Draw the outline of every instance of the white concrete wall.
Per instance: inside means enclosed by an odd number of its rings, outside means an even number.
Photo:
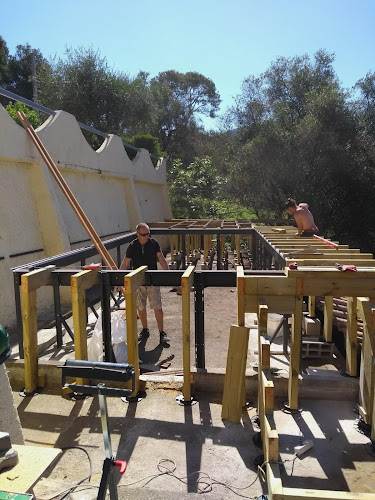
[[[87,240],[88,236],[23,127],[17,125],[0,105],[0,281],[0,324],[10,326],[15,324],[12,267],[92,244],[89,242],[74,244],[78,241]],[[59,110],[56,115],[51,117],[38,129],[37,133],[99,236],[104,239],[118,233],[133,231],[140,221],[155,222],[172,218],[166,185],[166,163],[164,159],[156,170],[146,150],[141,150],[132,162],[128,157],[120,138],[113,135],[106,139],[98,150],[94,151],[86,141],[74,116]],[[40,293],[38,306],[47,306],[51,296],[47,290]],[[27,255],[16,257],[12,255],[25,252],[33,252]]]

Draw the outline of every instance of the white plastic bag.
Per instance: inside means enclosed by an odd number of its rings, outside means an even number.
[[[127,345],[126,343],[127,339],[125,315],[123,311],[116,311],[111,314],[111,329],[112,345],[117,364],[118,363],[127,363]],[[94,328],[92,336],[88,345],[88,361],[97,361],[102,362],[104,358],[103,346],[102,323],[102,315],[100,310],[99,312],[97,321]]]

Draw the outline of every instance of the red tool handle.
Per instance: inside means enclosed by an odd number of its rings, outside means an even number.
[[[102,265],[98,263],[96,264],[90,264],[83,266],[83,270],[92,270],[99,269],[101,266]]]
[[[120,469],[120,475],[123,475],[125,473],[127,466],[127,462],[122,460],[116,460],[114,465]]]

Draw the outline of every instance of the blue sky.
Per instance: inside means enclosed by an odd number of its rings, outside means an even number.
[[[248,76],[262,74],[278,56],[291,57],[304,54],[312,55],[321,48],[335,54],[334,68],[343,87],[350,88],[369,71],[375,71],[375,0],[184,0],[110,0],[41,0],[12,2],[3,0],[0,4],[0,33],[6,41],[11,55],[15,52],[16,45],[28,43],[34,48],[40,49],[44,57],[63,56],[66,47],[92,47],[99,50],[113,68],[134,76],[141,70],[149,72],[152,77],[162,71],[173,69],[182,72],[197,71],[213,80],[222,99],[221,112],[234,103],[234,97],[240,93],[242,81]],[[215,121],[204,120],[206,128],[216,127]]]

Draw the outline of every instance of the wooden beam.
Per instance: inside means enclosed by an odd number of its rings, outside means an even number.
[[[354,500],[374,500],[374,493],[348,492],[337,491],[331,490],[319,490],[300,488],[283,488],[283,494],[282,498],[286,500]]]
[[[247,353],[248,349],[249,333],[250,329],[245,327],[235,325],[231,325],[230,335],[229,340],[228,351],[222,403],[222,419],[228,420],[235,423],[239,423],[241,419],[243,391],[243,385],[245,377]]]
[[[237,266],[237,275],[236,279],[237,281],[237,294],[238,298],[237,311],[237,322],[239,326],[244,326],[245,322],[245,282],[248,282],[252,280],[252,278],[248,279],[247,277],[245,280],[244,272],[244,268],[241,266]]]
[[[292,323],[291,344],[291,348],[289,364],[289,376],[288,389],[289,407],[292,409],[298,409],[298,397],[299,379],[300,365],[301,351],[302,329],[302,324],[303,296],[296,296],[296,309],[293,315]]]
[[[357,376],[357,371],[358,369],[357,364],[358,344],[357,333],[358,329],[357,314],[357,297],[347,297],[347,316],[346,339],[345,338],[346,346],[346,368],[349,375],[354,377]]]
[[[23,322],[24,365],[25,381],[25,390],[26,394],[34,393],[38,386],[38,355],[37,332],[36,292],[36,290],[29,291],[28,280],[27,273],[21,277],[22,318]]]
[[[333,318],[333,297],[331,296],[325,296],[324,309],[324,320],[323,335],[326,342],[332,342],[332,338]]]
[[[29,292],[37,289],[43,286],[48,285],[52,285],[52,272],[56,267],[55,265],[51,265],[43,268],[34,270],[22,276],[27,275],[28,279],[27,280],[27,287]],[[24,285],[26,287],[26,281]],[[21,280],[22,283],[22,277]]]
[[[181,278],[182,311],[182,336],[183,358],[183,372],[184,376],[183,385],[183,396],[185,402],[191,401],[190,367],[190,294],[194,276],[194,266],[189,266],[184,273]]]

